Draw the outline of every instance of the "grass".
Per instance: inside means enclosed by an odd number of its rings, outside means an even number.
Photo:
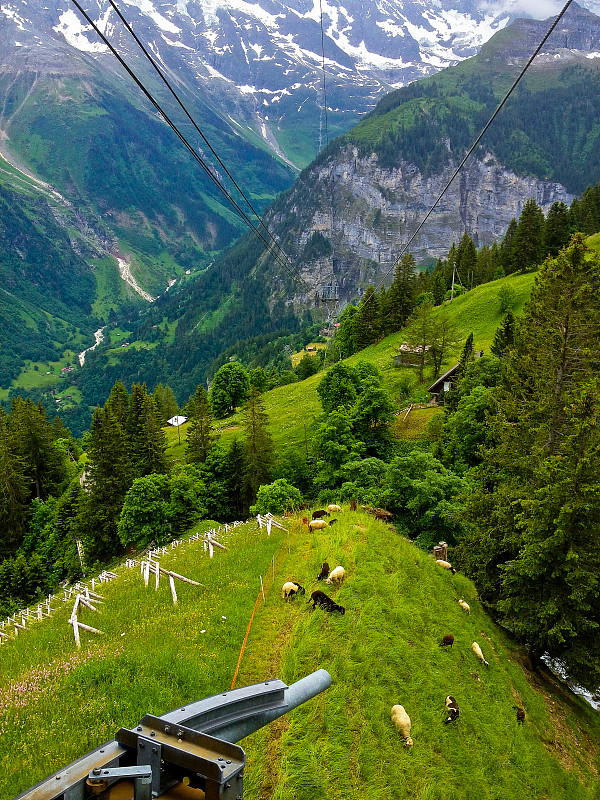
[[[316,355],[317,350],[324,349],[327,347],[327,343],[319,342],[318,343],[313,342],[306,345],[315,349],[309,353],[305,348],[291,355],[292,366],[296,367],[300,360],[307,354],[311,356]]]
[[[321,667],[331,672],[332,687],[274,724],[241,741],[248,758],[245,782],[246,800],[333,800],[357,797],[432,800],[532,800],[591,800],[596,794],[600,721],[591,708],[543,675],[533,678],[523,669],[520,652],[482,610],[470,580],[437,568],[431,557],[367,514],[345,510],[334,528],[309,536],[289,519],[290,536],[279,531],[269,538],[252,523],[234,530],[227,541],[229,549],[209,561],[200,544],[183,545],[162,558],[166,566],[201,582],[204,588],[178,584],[179,606],[173,607],[167,585],[144,588],[138,570],[119,569],[119,580],[102,587],[106,602],[97,615],[86,610],[83,620],[105,631],[101,638],[84,633],[84,649],[76,653],[67,621],[71,603],[0,649],[0,800],[6,800],[85,752],[111,738],[121,725],[134,726],[144,713],[160,714],[201,697],[229,689],[241,645],[263,575],[268,590],[275,569],[275,585],[258,607],[236,686],[278,677],[288,684]],[[344,616],[311,610],[308,602],[321,562],[345,565],[348,579],[340,589],[321,586],[347,609]],[[412,718],[414,747],[407,751],[389,719],[392,704],[402,703]],[[277,587],[292,578],[306,587],[306,596],[285,604]],[[444,726],[444,697],[451,692],[462,710],[458,723]],[[491,666],[483,668],[470,649],[478,640]],[[438,648],[438,641],[449,631],[456,636],[453,650]],[[526,724],[517,727],[513,704],[526,709]],[[472,607],[470,617],[458,607],[457,597],[464,597]]]
[[[312,427],[322,410],[316,389],[323,376],[322,372],[301,381],[271,390],[264,395],[265,406],[270,422],[270,429],[277,452],[305,447],[305,441],[310,442]],[[501,286],[508,284],[514,288],[516,297],[515,314],[521,313],[530,293],[536,274],[531,274],[513,276],[482,285],[457,298],[447,307],[461,334],[462,342],[473,332],[475,347],[488,353],[496,330],[502,320],[497,295]],[[421,402],[427,399],[426,387],[433,379],[433,374],[427,374],[425,386],[419,387],[417,369],[393,367],[393,358],[404,339],[404,332],[400,331],[346,359],[351,366],[363,360],[373,364],[381,371],[384,386],[399,411],[407,405],[403,392],[403,384],[408,374],[413,383],[413,402]],[[426,424],[435,411],[427,410],[414,415],[412,411],[407,426],[396,426],[400,438],[424,438]],[[233,439],[242,435],[243,410],[217,423],[221,445],[229,446]],[[447,359],[442,368],[443,372],[457,362],[462,343],[459,349]],[[181,438],[183,443],[185,432],[182,425]]]

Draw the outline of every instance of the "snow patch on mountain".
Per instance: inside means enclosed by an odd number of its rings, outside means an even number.
[[[173,24],[158,12],[150,0],[122,0],[126,5],[138,8],[141,12],[147,16],[163,31],[168,33],[179,34],[182,29]]]
[[[108,52],[108,48],[103,42],[92,42],[88,39],[86,34],[92,30],[91,25],[83,25],[76,13],[72,10],[68,10],[60,15],[58,25],[53,27],[53,30],[63,35],[66,41],[71,45],[81,51],[92,53],[101,53]]]

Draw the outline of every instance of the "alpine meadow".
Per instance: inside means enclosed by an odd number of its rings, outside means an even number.
[[[240,2],[138,3],[13,0],[0,13],[0,800],[351,800],[600,800],[600,134],[596,112],[600,99],[600,5],[456,2]]]

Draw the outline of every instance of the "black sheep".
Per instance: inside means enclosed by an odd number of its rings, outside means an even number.
[[[516,714],[517,724],[523,724],[523,723],[525,719],[525,712],[523,708],[515,706],[512,707],[516,710]]]
[[[334,518],[329,521],[329,525],[330,527],[339,520],[336,519],[338,518]]]
[[[449,646],[452,648],[454,641],[454,636],[451,634],[448,634],[444,635],[439,645],[440,647],[444,647]]]
[[[318,576],[317,577],[317,581],[323,580],[328,577],[330,571],[330,567],[327,561],[322,564],[321,570]]]
[[[323,592],[319,590],[317,590],[312,593],[311,598],[313,605],[313,609],[315,609],[317,605],[326,612],[339,611],[342,615],[345,614],[345,608],[339,605]]]
[[[459,718],[460,710],[456,699],[450,695],[446,697],[445,705],[448,711],[448,716],[444,723],[447,724],[455,721]]]
[[[312,513],[312,520],[318,519],[322,519],[324,517],[329,517],[330,515],[329,511],[323,510],[317,510]]]

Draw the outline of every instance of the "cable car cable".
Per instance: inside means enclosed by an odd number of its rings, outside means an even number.
[[[206,136],[195,121],[171,84],[143,43],[136,34],[131,25],[122,13],[113,0],[109,0],[109,3],[125,26],[172,95],[217,161],[256,217],[264,231],[277,249],[289,263],[290,268],[294,269],[290,260],[264,223],[260,215],[219,156]]]
[[[77,0],[71,0],[96,33],[111,51],[126,71],[146,96],[205,172],[210,179],[228,201],[245,223],[249,226],[268,252],[278,261],[288,276],[295,281],[301,281],[305,287],[304,281],[296,274],[290,273],[288,265],[264,238],[261,233],[254,225],[247,215],[214,174],[212,170],[204,161],[151,94],[126,63],[107,38],[99,29],[96,24],[90,17]]]
[[[573,0],[567,0],[565,5],[552,24],[512,85],[483,128],[447,183],[410,238],[401,249],[400,254],[394,262],[392,267],[384,276],[376,291],[380,290],[386,279],[400,262],[402,258],[417,235],[467,161],[518,84],[525,74],[527,70],[562,18]]]

